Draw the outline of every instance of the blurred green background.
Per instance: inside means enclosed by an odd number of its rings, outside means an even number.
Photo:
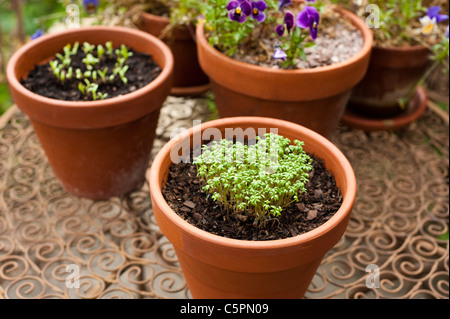
[[[0,57],[3,57],[2,66],[2,70],[0,70],[0,115],[5,112],[8,107],[12,104],[7,83],[6,78],[4,73],[8,59],[15,50],[22,44],[20,32],[25,36],[25,41],[38,29],[47,30],[52,23],[63,18],[66,15],[65,10],[65,5],[66,1],[46,0],[30,0],[24,1],[4,0],[0,0],[0,14],[1,46],[0,48],[1,52]],[[23,23],[23,28],[21,31],[18,25],[17,10],[21,12]]]

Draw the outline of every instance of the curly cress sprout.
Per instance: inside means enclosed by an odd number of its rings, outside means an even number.
[[[254,224],[261,227],[265,225],[268,221],[281,215],[282,211],[291,203],[299,200],[298,193],[306,191],[305,186],[309,178],[309,172],[312,168],[312,160],[303,149],[303,142],[296,140],[292,145],[289,139],[269,132],[264,138],[257,137],[257,143],[250,146],[224,139],[219,142],[214,141],[211,146],[203,145],[201,155],[194,160],[198,174],[204,182],[203,190],[210,193],[213,200],[217,201],[225,208],[236,214],[246,214],[254,218]]]

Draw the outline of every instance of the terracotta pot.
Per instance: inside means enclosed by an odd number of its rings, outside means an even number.
[[[199,58],[201,67],[210,78],[218,110],[221,117],[238,116],[263,116],[288,120],[305,126],[325,136],[330,136],[340,119],[344,111],[352,89],[363,77],[367,68],[373,41],[371,31],[362,20],[350,12],[343,10],[339,10],[343,16],[351,21],[362,33],[364,40],[364,44],[361,50],[354,56],[343,62],[328,66],[311,69],[279,70],[261,67],[241,62],[228,57],[209,45],[204,33],[204,24],[199,24],[197,28],[197,39]]]
[[[324,255],[333,247],[343,234],[348,224],[356,193],[356,183],[353,170],[346,158],[332,143],[320,135],[302,126],[278,119],[255,117],[237,117],[210,121],[190,129],[179,137],[171,140],[160,151],[153,162],[150,172],[150,191],[154,216],[162,232],[173,245],[193,298],[301,298],[306,291]],[[176,152],[180,145],[193,144],[197,145],[209,139],[212,128],[218,128],[224,137],[225,128],[243,128],[244,132],[247,128],[264,129],[277,128],[279,134],[292,140],[299,139],[305,142],[304,148],[308,152],[316,154],[325,160],[326,167],[334,173],[337,184],[340,188],[343,196],[342,206],[330,220],[312,231],[291,238],[268,241],[251,241],[226,238],[215,235],[191,225],[176,214],[168,205],[162,195],[161,190],[167,179],[169,167],[172,163],[170,154],[172,149]],[[200,142],[201,132],[205,132],[203,140]]]
[[[398,103],[399,99],[407,97],[424,74],[429,63],[429,50],[423,46],[411,46],[413,47],[395,48],[390,48],[374,47],[372,53],[367,73],[363,79],[353,90],[349,103],[349,107],[352,111],[369,116],[378,117],[392,116],[403,112]]]
[[[187,26],[181,26],[175,29],[172,36],[162,37],[162,32],[170,23],[170,19],[166,17],[162,17],[144,12],[142,15],[140,29],[162,39],[170,48],[174,56],[174,79],[173,87],[171,91],[171,95],[184,96],[197,96],[202,94],[209,90],[210,86],[208,78],[200,67],[198,60],[197,49],[195,41],[195,26],[185,27]]]
[[[129,192],[144,180],[159,114],[160,107],[169,93],[172,84],[173,58],[170,49],[160,40],[144,32],[128,28],[114,27],[86,27],[43,36],[25,45],[12,56],[7,67],[7,75],[13,99],[17,105],[29,118],[56,176],[67,191],[78,196],[96,199],[103,199]],[[116,45],[124,44],[136,50],[150,54],[158,65],[163,69],[161,74],[152,82],[140,89],[122,96],[98,101],[62,101],[41,96],[28,90],[19,83],[19,79],[26,76],[35,65],[48,61],[68,43],[73,43],[77,41],[98,44],[111,41]]]

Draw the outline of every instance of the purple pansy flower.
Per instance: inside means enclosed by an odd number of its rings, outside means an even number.
[[[284,61],[286,61],[287,56],[285,52],[280,48],[278,48],[280,47],[276,48],[273,56],[274,59],[280,59]]]
[[[99,5],[99,0],[83,0],[83,6],[86,12],[90,14],[95,13]]]
[[[37,29],[34,34],[32,34],[30,38],[32,39],[30,40],[34,40],[44,35],[44,31],[40,30],[42,29]]]
[[[318,24],[319,26],[320,17],[319,13],[316,8],[307,6],[297,15],[296,19],[296,23],[298,27],[303,28],[309,28],[312,39],[314,40],[317,38]]]
[[[436,23],[438,23],[442,21],[445,21],[449,19],[449,16],[444,14],[439,14],[441,7],[439,6],[431,6],[427,11],[427,16],[431,17],[429,18],[431,19],[435,18],[436,19]]]
[[[252,18],[256,19],[258,22],[262,22],[265,20],[266,16],[264,12],[263,12],[266,8],[267,7],[266,3],[262,0],[260,0],[256,2],[251,2],[252,12],[251,11]]]
[[[282,25],[278,25],[275,30],[276,32],[280,37],[284,35],[284,32],[286,29],[289,34],[291,30],[294,26],[295,18],[293,14],[291,12],[287,11],[284,18],[284,22]]]
[[[446,36],[448,40],[449,38],[449,26],[447,26],[446,31]]]
[[[233,0],[228,3],[226,8],[229,12],[229,18],[234,21],[237,21],[238,23],[242,23],[246,21],[247,16],[251,15],[252,11],[252,7],[250,3],[247,1],[240,0],[236,1],[237,0]]]
[[[290,0],[279,0],[279,10],[282,11],[284,7],[288,6],[293,3],[292,2],[291,0]]]

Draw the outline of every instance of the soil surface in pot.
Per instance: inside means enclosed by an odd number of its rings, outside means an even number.
[[[195,165],[191,163],[180,163],[171,165],[167,181],[162,190],[162,194],[170,207],[185,220],[199,228],[214,234],[225,237],[243,240],[255,240],[259,241],[281,239],[295,236],[312,230],[323,224],[333,216],[341,206],[342,196],[332,173],[326,169],[323,161],[316,156],[309,154],[313,159],[313,169],[310,173],[309,181],[306,185],[307,192],[299,196],[300,202],[292,203],[278,218],[268,222],[263,228],[254,226],[251,218],[240,215],[229,213],[216,202],[208,198],[208,193],[202,190],[202,180],[197,177],[197,170]]]
[[[117,74],[113,82],[107,80],[104,82],[98,77],[96,81],[89,79],[92,82],[99,83],[98,92],[107,93],[106,99],[130,93],[139,89],[150,83],[160,74],[162,70],[155,62],[151,56],[145,53],[135,51],[129,48],[128,51],[134,53],[125,61],[129,68],[125,74],[128,81],[125,85]],[[49,98],[68,101],[93,101],[92,94],[85,95],[79,90],[78,85],[80,81],[75,78],[75,71],[71,79],[67,79],[62,82],[54,75],[49,62],[41,65],[36,65],[28,74],[26,78],[20,80],[21,84],[32,92]],[[104,53],[100,60],[98,69],[103,70],[107,66],[106,80],[112,73],[118,58],[113,52],[110,56]],[[71,58],[71,65],[74,71],[78,68],[84,73],[87,69],[85,64],[82,61],[86,56],[81,47]],[[94,57],[97,57],[97,49],[95,48],[92,53]],[[65,54],[61,50],[60,54]]]
[[[313,47],[305,48],[306,60],[298,59],[296,68],[307,69],[326,66],[345,61],[358,53],[363,46],[364,40],[360,31],[352,24],[336,12],[332,11],[322,15],[317,38]],[[279,36],[274,32],[275,26],[268,28],[263,28],[259,26],[255,28],[253,40],[241,47],[239,51],[231,58],[250,64],[277,69],[281,69],[282,61],[272,58],[276,46],[281,44]]]

